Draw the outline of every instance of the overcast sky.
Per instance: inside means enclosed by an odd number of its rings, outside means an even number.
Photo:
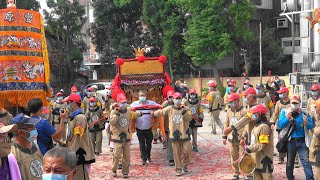
[[[40,2],[41,9],[46,9],[48,12],[48,7],[46,3],[46,0],[38,0],[36,1]],[[40,13],[43,14],[43,12],[44,11],[40,10]]]

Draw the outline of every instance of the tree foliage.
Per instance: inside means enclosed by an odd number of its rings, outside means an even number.
[[[283,50],[279,42],[274,39],[274,33],[275,29],[271,28],[268,28],[262,31],[262,56],[263,72],[265,72],[266,73],[269,69],[273,71],[275,71],[279,68],[281,64],[284,59]],[[250,70],[250,74],[254,75],[258,75],[260,72],[260,61],[259,42],[259,37],[255,37],[249,44],[248,49],[248,61],[251,67]]]
[[[149,43],[148,45],[153,47],[158,50],[162,51],[162,53],[168,57],[169,63],[169,70],[172,76],[175,74],[185,74],[185,72],[190,72],[191,59],[185,54],[183,49],[183,45],[185,41],[182,34],[183,30],[186,26],[186,21],[185,14],[177,8],[175,4],[171,2],[164,0],[159,0],[155,1],[151,0],[144,0],[143,5],[143,13],[142,20],[147,26],[147,30],[150,34],[149,35]]]
[[[17,0],[16,3],[17,8],[20,9],[24,9],[31,10],[31,9],[35,11],[39,11],[40,7],[40,5],[38,1],[36,0]],[[0,9],[3,9],[7,7],[7,2],[6,0],[2,0],[0,3]]]
[[[188,32],[185,38],[186,42],[184,48],[187,55],[189,55],[196,64],[213,64],[214,75],[216,80],[220,86],[222,85],[217,69],[215,66],[215,62],[233,53],[236,48],[240,47],[243,42],[251,38],[251,32],[248,31],[247,24],[253,15],[254,9],[250,1],[246,0],[237,1],[227,0],[205,0],[201,1],[195,0],[171,0],[174,2],[183,10],[192,14],[192,18],[188,22]]]
[[[117,4],[112,0],[93,0],[92,5],[94,9],[94,16],[95,20],[91,27],[91,35],[93,42],[96,46],[96,51],[101,54],[101,60],[102,64],[110,66],[114,62],[117,57],[129,58],[135,57],[133,49],[135,47],[144,47],[143,43],[142,30],[142,25],[140,19],[142,12],[142,0],[136,0],[126,1],[126,3],[121,3],[122,1]]]
[[[82,39],[81,29],[86,21],[85,14],[85,10],[83,6],[81,6],[77,0],[68,1],[64,0],[47,0],[47,4],[51,11],[50,13],[45,11],[45,17],[47,25],[45,30],[50,34],[56,37],[57,45],[54,49],[56,57],[52,57],[52,64],[58,64],[63,65],[63,69],[57,69],[62,72],[59,77],[61,85],[70,84],[74,81],[75,77],[75,71],[78,69],[83,58],[82,53],[85,49],[85,45]]]

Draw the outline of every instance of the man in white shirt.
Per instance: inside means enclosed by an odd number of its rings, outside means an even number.
[[[136,111],[138,111],[143,113],[144,115],[141,117],[136,119],[136,130],[139,142],[140,152],[141,153],[142,165],[146,165],[147,162],[151,162],[150,154],[152,146],[153,135],[152,130],[152,118],[150,110],[146,109],[140,109]],[[147,95],[145,91],[141,90],[140,92],[139,90],[139,100],[134,102],[130,105],[131,107],[132,108],[149,105],[160,105],[155,102],[150,100],[147,100]]]

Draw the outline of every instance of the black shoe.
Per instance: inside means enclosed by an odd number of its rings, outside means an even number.
[[[143,160],[142,165],[146,165],[147,164],[146,160]]]
[[[175,165],[174,160],[170,160],[169,162],[169,166],[174,166]]]
[[[147,159],[147,163],[148,163],[152,162],[150,157],[148,158]]]
[[[122,169],[123,165],[122,164],[118,164],[118,169]]]

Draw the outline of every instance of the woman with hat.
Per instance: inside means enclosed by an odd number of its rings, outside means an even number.
[[[252,120],[254,121],[255,125],[252,131],[251,140],[250,146],[245,148],[246,153],[250,153],[255,161],[256,167],[254,171],[254,180],[268,180],[272,179],[273,165],[273,158],[274,148],[273,137],[273,133],[268,123],[267,119],[266,114],[268,110],[264,105],[258,104],[249,110],[250,113],[252,113]]]

